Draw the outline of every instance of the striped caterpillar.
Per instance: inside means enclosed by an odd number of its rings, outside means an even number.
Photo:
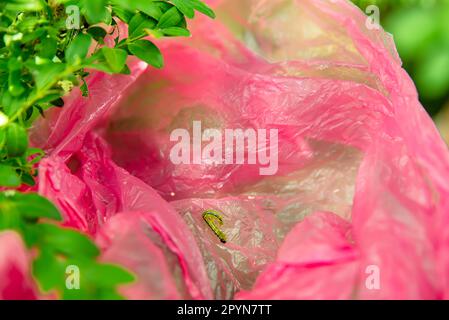
[[[215,210],[210,209],[203,212],[202,216],[205,221],[222,243],[226,243],[227,239],[226,240],[226,235],[214,224],[214,220],[218,220],[219,224],[223,226],[223,220],[219,212]]]

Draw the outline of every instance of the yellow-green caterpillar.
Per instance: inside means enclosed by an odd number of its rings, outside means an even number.
[[[227,239],[226,240],[226,235],[214,224],[214,220],[218,221],[220,225],[223,225],[223,220],[220,213],[219,212],[215,210],[210,209],[205,211],[204,211],[202,215],[204,220],[220,240],[222,243],[226,243]]]

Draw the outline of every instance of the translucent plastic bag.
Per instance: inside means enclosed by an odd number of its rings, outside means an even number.
[[[249,298],[329,299],[410,298],[447,298],[449,290],[449,233],[445,227],[449,221],[449,153],[431,120],[419,103],[414,85],[402,68],[391,38],[383,30],[368,29],[365,15],[348,1],[298,0],[225,0],[213,2],[218,18],[215,22],[198,16],[192,26],[193,38],[160,42],[166,66],[157,71],[136,60],[130,63],[133,76],[111,76],[96,73],[89,78],[90,98],[86,99],[78,92],[69,97],[63,109],[49,116],[36,131],[35,140],[49,151],[50,156],[40,164],[39,192],[54,200],[64,213],[66,224],[91,233],[103,249],[103,259],[121,263],[137,274],[138,282],[124,291],[129,298]],[[201,121],[203,128],[278,129],[278,172],[272,176],[261,176],[258,165],[230,164],[175,165],[170,159],[170,134],[176,129],[192,130],[193,121]],[[202,214],[207,208],[222,211],[227,244],[221,243],[203,220]]]

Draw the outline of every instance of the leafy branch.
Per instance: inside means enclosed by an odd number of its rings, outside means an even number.
[[[187,26],[186,18],[194,18],[195,10],[214,19],[214,12],[205,4],[199,0],[0,0],[0,189],[17,188],[25,185],[34,186],[37,175],[37,164],[45,155],[43,150],[29,146],[28,130],[37,118],[44,115],[49,108],[64,106],[63,97],[72,91],[74,87],[80,87],[85,97],[90,93],[85,80],[91,69],[113,74],[130,74],[127,62],[128,56],[135,56],[156,68],[162,68],[164,63],[160,50],[149,38],[181,36],[191,36]],[[24,194],[9,190],[0,193],[0,230],[11,229],[18,231],[30,248],[38,248],[40,255],[34,262],[33,271],[43,291],[57,290],[62,297],[71,297],[71,293],[63,288],[63,266],[74,260],[92,274],[88,292],[78,292],[78,296],[90,298],[101,297],[118,297],[114,285],[130,280],[130,275],[117,267],[98,264],[95,260],[99,253],[94,244],[85,236],[75,231],[58,227],[57,224],[42,222],[42,220],[60,220],[60,215],[49,201],[36,194]],[[128,37],[120,34],[122,24],[128,25]],[[101,272],[111,275],[110,282],[102,278]],[[113,39],[112,45],[106,46],[107,40]]]
[[[63,299],[119,299],[123,298],[114,290],[117,285],[129,283],[134,280],[134,276],[120,267],[114,265],[96,262],[100,252],[93,242],[86,236],[72,229],[59,227],[54,223],[63,219],[53,204],[46,199],[34,193],[23,194],[13,191],[0,193],[0,230],[14,230],[21,234],[28,248],[37,249],[39,253],[33,264],[33,275],[38,281],[42,292],[52,293],[55,289]],[[76,266],[80,271],[80,287],[76,290],[70,290],[66,285],[66,271],[68,266]],[[43,218],[47,222],[42,222]]]

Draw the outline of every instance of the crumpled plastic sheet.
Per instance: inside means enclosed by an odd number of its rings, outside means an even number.
[[[414,84],[402,68],[391,37],[382,30],[367,30],[365,15],[348,1],[297,0],[224,0],[211,2],[218,16],[215,21],[200,16],[191,24],[192,38],[159,41],[167,65],[159,71],[133,59],[130,63],[132,76],[93,74],[89,77],[90,98],[83,98],[77,91],[67,99],[64,108],[47,115],[34,132],[34,144],[44,146],[49,155],[40,165],[39,192],[53,200],[63,212],[66,225],[89,232],[101,247],[103,260],[123,264],[137,275],[137,282],[120,290],[129,298],[168,299],[430,299],[449,298],[449,152],[434,125],[419,102]],[[279,132],[279,170],[275,176],[261,176],[256,165],[174,165],[169,159],[171,130],[178,128],[190,129],[194,120],[202,121],[203,128],[277,128]],[[201,214],[206,208],[222,211],[227,244],[221,243],[202,219]],[[371,266],[378,267],[380,286],[374,290],[365,284]]]

